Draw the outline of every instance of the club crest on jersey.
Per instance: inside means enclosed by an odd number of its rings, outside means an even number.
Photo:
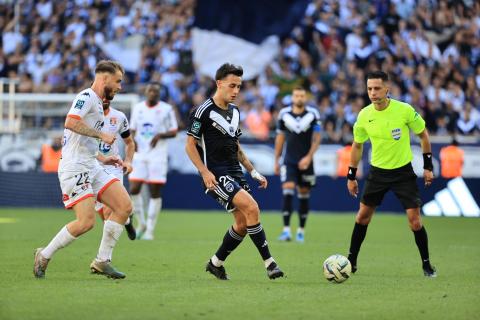
[[[399,140],[401,137],[401,130],[400,128],[396,128],[391,130],[391,134],[394,140]]]
[[[230,134],[234,135],[232,134],[234,134],[234,129],[231,125],[229,128]]]

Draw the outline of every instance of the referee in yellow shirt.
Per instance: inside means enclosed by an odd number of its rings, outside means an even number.
[[[357,257],[362,243],[366,235],[367,229],[375,210],[381,203],[386,192],[392,190],[405,208],[410,227],[414,234],[415,240],[421,256],[424,275],[428,277],[436,277],[435,268],[431,266],[429,259],[428,240],[425,228],[422,224],[420,213],[421,200],[416,182],[416,176],[411,165],[412,155],[410,143],[410,130],[414,132],[421,140],[424,163],[424,175],[425,186],[429,186],[433,180],[433,169],[431,147],[427,130],[424,121],[411,105],[388,97],[388,75],[381,71],[376,71],[367,74],[367,87],[368,95],[372,103],[361,110],[354,126],[354,139],[347,178],[348,192],[356,198],[358,194],[358,184],[356,178],[357,167],[362,157],[363,143],[370,139],[372,146],[371,168],[367,178],[360,202],[360,207],[355,220],[355,225],[353,230],[348,258],[352,265],[352,272],[357,271]]]

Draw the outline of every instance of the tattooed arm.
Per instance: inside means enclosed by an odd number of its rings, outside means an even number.
[[[75,117],[67,117],[65,124],[65,128],[70,130],[78,134],[99,139],[111,145],[115,140],[115,136],[110,134],[95,130],[95,129],[88,126],[81,118],[79,119]]]

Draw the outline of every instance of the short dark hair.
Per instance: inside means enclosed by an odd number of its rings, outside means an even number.
[[[123,75],[125,72],[123,68],[119,62],[110,60],[102,60],[97,63],[95,70],[95,74],[102,73],[107,73],[114,74],[118,71],[120,71]]]
[[[241,66],[232,64],[230,63],[225,63],[216,71],[215,80],[221,80],[225,78],[230,74],[232,74],[239,77],[242,77],[243,73],[243,69]]]
[[[388,74],[382,71],[378,70],[376,71],[368,72],[367,75],[366,79],[381,79],[385,82],[387,82],[389,79]]]
[[[292,92],[295,91],[306,91],[306,90],[303,86],[299,85],[298,85],[294,87],[292,91]]]

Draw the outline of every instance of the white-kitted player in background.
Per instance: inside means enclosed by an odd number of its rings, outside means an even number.
[[[135,144],[130,132],[128,120],[124,113],[110,106],[111,101],[107,99],[103,99],[104,121],[104,125],[102,131],[117,137],[113,144],[111,144],[101,141],[99,145],[99,151],[104,157],[113,156],[120,157],[120,144],[118,141],[118,136],[123,139],[125,147],[125,157],[123,161],[123,166],[108,165],[102,164],[102,165],[106,170],[117,178],[123,185],[123,175],[131,173],[132,169],[132,161],[135,150]],[[95,209],[104,221],[107,221],[113,211],[105,205],[97,201]],[[130,216],[125,225],[128,236],[130,240],[134,240],[136,235],[131,216]]]
[[[159,100],[160,85],[156,83],[150,83],[146,88],[145,92],[146,100],[136,105],[132,111],[130,124],[130,128],[136,144],[136,151],[133,158],[133,170],[129,177],[130,187],[130,192],[133,202],[134,212],[138,218],[139,224],[137,227],[137,239],[149,240],[153,240],[157,216],[161,209],[162,205],[161,191],[167,180],[168,162],[168,143],[166,139],[171,138],[176,136],[178,128],[175,112],[173,107],[169,104]],[[143,200],[140,192],[143,183],[149,184],[150,198],[148,205],[148,210],[146,220],[144,213]]]

